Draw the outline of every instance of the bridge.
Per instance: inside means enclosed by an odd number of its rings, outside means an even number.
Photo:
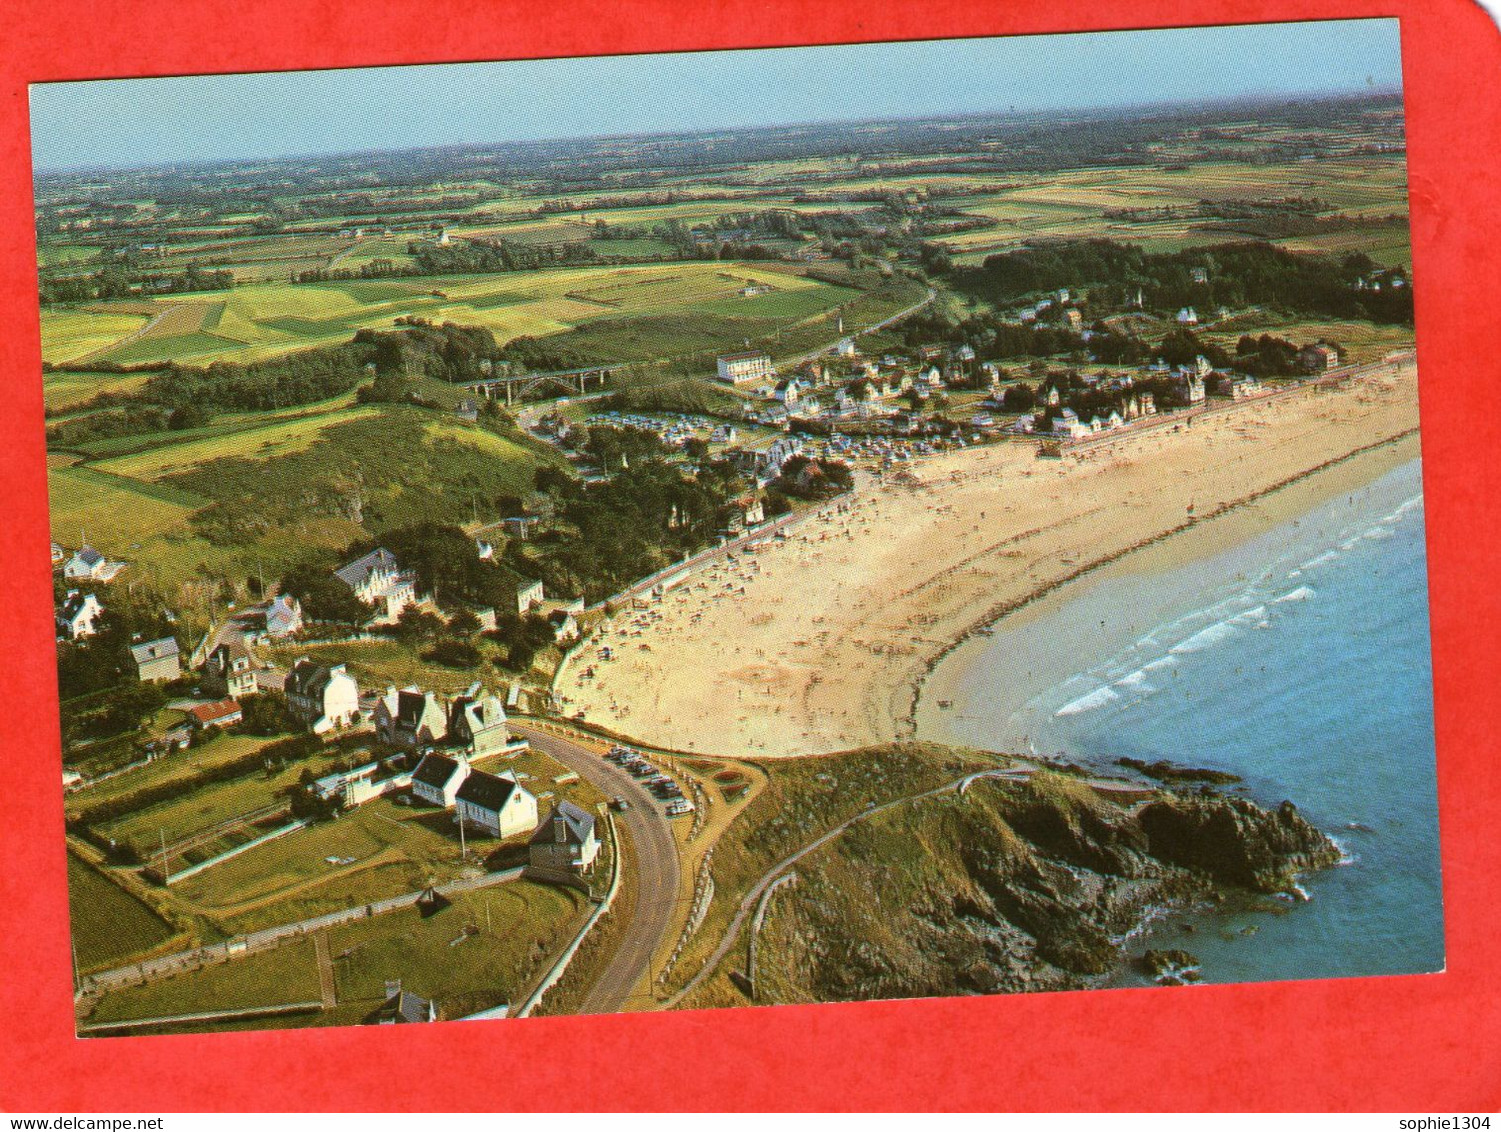
[[[466,383],[465,387],[490,401],[501,395],[508,406],[518,399],[527,399],[544,390],[553,390],[562,395],[572,394],[583,395],[587,393],[591,381],[601,388],[619,366],[597,366],[571,370],[511,375],[488,378]]]

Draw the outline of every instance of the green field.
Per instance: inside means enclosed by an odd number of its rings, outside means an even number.
[[[313,940],[301,939],[254,955],[157,980],[144,985],[110,992],[102,997],[86,1022],[97,1023],[209,1011],[257,1007],[320,1000],[320,991]]]
[[[583,914],[584,899],[573,890],[519,881],[454,896],[451,906],[424,920],[413,908],[331,930],[330,937],[339,1001],[367,1001],[373,1010],[383,1001],[385,981],[400,979],[406,991],[440,1000],[446,1016],[455,1017],[516,999],[576,931]],[[478,934],[464,940],[465,925],[478,928]]]
[[[68,894],[74,946],[80,971],[87,973],[123,963],[131,957],[153,949],[173,936],[173,929],[147,906],[104,877],[92,866],[77,858],[70,852],[68,856]]]
[[[224,292],[196,297],[192,303],[157,301],[153,306],[172,313],[139,338],[108,348],[143,327],[145,317],[103,310],[44,311],[43,326],[44,356],[54,362],[88,355],[92,361],[131,363],[171,360],[203,364],[216,360],[249,361],[297,349],[345,342],[360,328],[389,326],[394,318],[407,315],[488,328],[503,342],[521,335],[540,336],[565,331],[607,317],[690,313],[729,297],[748,281],[770,282],[781,292],[808,292],[796,310],[829,309],[848,298],[844,290],[765,265],[686,263],[606,268],[554,269],[535,272],[370,281],[333,281],[319,284],[251,283]],[[751,317],[783,318],[773,302],[762,312],[741,312]]]
[[[287,789],[296,784],[305,768],[311,769],[315,775],[325,773],[346,758],[341,754],[330,754],[290,765],[268,778],[259,772],[229,781],[204,786],[185,796],[132,812],[97,826],[105,836],[130,844],[147,860],[157,853],[163,836],[170,848],[174,842],[203,833],[225,822],[285,801]]]
[[[49,468],[48,475],[50,513],[53,538],[67,546],[76,546],[82,531],[92,543],[121,555],[150,538],[181,527],[195,507],[185,502],[187,497],[177,492],[177,501],[143,484],[83,466]]]
[[[92,312],[79,309],[58,308],[43,310],[41,314],[42,358],[47,362],[62,363],[92,354],[141,330],[150,321],[146,316],[133,314]]]
[[[576,930],[583,914],[583,899],[574,891],[518,881],[454,896],[450,905],[424,919],[416,909],[404,909],[327,931],[338,1007],[326,1013],[222,1027],[226,1029],[358,1024],[384,1002],[387,981],[400,980],[405,990],[438,1001],[443,1018],[454,1018],[518,999]],[[304,937],[239,959],[104,995],[85,1024],[320,1000],[315,942]],[[186,1029],[221,1029],[210,1024]]]
[[[182,473],[220,459],[237,458],[261,461],[305,451],[318,441],[325,430],[338,425],[371,419],[382,411],[375,406],[361,406],[325,413],[321,413],[152,449],[125,456],[100,461],[91,466],[114,475],[148,481]]]

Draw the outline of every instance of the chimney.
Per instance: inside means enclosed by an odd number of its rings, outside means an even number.
[[[399,977],[397,980],[385,980],[385,993],[387,999],[393,998],[397,996],[401,993],[402,983]]]

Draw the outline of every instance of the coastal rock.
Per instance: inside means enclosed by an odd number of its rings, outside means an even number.
[[[1300,816],[1292,802],[1285,801],[1274,811],[1268,811],[1243,798],[1201,793],[1192,797],[1168,796],[1146,805],[1137,819],[1148,840],[1150,854],[1158,859],[1208,874],[1216,880],[1260,892],[1278,892],[1290,889],[1299,873],[1336,865],[1341,855],[1335,843]]]
[[[1269,812],[1237,797],[1161,795],[1135,811],[1106,800],[1073,776],[1040,773],[1027,780],[987,780],[974,782],[964,796],[938,795],[870,817],[801,860],[799,887],[777,896],[759,937],[758,1001],[830,1001],[1083,988],[1097,983],[1125,962],[1124,942],[1152,916],[1215,902],[1223,887],[1264,892],[1288,884],[1295,873],[1339,860],[1332,844],[1288,806]],[[1139,962],[1159,983],[1197,982],[1200,962],[1186,950],[1152,951]]]

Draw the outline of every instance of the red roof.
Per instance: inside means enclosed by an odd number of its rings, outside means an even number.
[[[231,698],[212,703],[194,705],[188,709],[188,713],[199,726],[224,725],[241,716],[241,707],[235,699]]]

